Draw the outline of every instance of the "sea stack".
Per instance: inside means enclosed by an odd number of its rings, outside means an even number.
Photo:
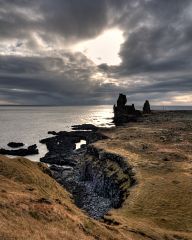
[[[118,108],[122,108],[123,109],[124,108],[126,103],[127,103],[127,100],[126,95],[120,93],[117,101],[117,106]]]
[[[114,105],[113,109],[114,111],[114,121],[116,125],[120,125],[124,123],[132,121],[136,121],[138,116],[141,115],[139,111],[135,110],[135,108],[134,104],[128,105],[126,105],[127,101],[127,96],[121,93],[120,93],[117,101],[117,105]]]
[[[151,113],[150,104],[148,100],[146,100],[143,106],[143,113],[146,114],[150,114]]]

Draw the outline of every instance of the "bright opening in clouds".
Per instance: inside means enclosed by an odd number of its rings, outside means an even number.
[[[121,44],[124,42],[123,31],[120,30],[115,28],[115,29],[106,30],[100,35],[94,39],[93,39],[86,41],[81,42],[74,46],[74,51],[79,51],[81,52],[95,63],[100,64],[105,63],[109,65],[118,65],[121,63],[121,59],[119,55],[120,49]]]

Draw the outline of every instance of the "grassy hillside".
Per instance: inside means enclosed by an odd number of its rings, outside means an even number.
[[[24,158],[19,158],[11,159],[1,156],[0,159],[0,240],[25,239],[35,240],[44,239],[69,239],[73,240],[88,239],[118,239],[116,233],[114,235],[113,231],[109,231],[105,224],[94,221],[82,213],[72,202],[70,195],[50,177],[50,176],[43,172],[47,169],[41,164],[34,163]]]

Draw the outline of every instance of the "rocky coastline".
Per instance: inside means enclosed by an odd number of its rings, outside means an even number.
[[[1,227],[0,239],[26,239],[26,236],[32,236],[36,239],[45,238],[49,235],[53,239],[98,239],[145,240],[152,239],[161,240],[192,239],[192,201],[191,181],[192,145],[191,137],[192,123],[192,111],[152,111],[149,115],[149,109],[146,103],[141,116],[137,122],[130,122],[117,127],[108,128],[99,128],[89,125],[82,125],[74,126],[72,132],[49,132],[51,137],[40,141],[48,146],[49,153],[37,163],[21,157],[11,159],[0,155],[1,187],[0,193],[1,203]],[[79,146],[81,141],[84,145]]]
[[[94,143],[100,140],[108,139],[109,138],[100,131],[102,130],[92,124],[72,125],[72,131],[69,132],[65,131],[56,132],[51,130],[47,133],[53,136],[51,137],[40,140],[40,143],[46,145],[48,151],[44,157],[40,158],[40,162],[47,163],[50,170],[50,175],[60,184],[72,194],[76,205],[88,213],[88,215],[96,219],[100,219],[112,208],[120,208],[129,194],[129,190],[136,182],[135,174],[129,163],[128,159],[116,154],[108,152],[94,146]],[[130,105],[126,105],[127,99],[125,95],[119,93],[119,97],[117,101],[117,106],[114,105],[114,123],[118,126],[128,122],[134,122],[142,117],[142,113],[134,108],[134,104]],[[21,143],[10,142],[8,146],[15,149],[0,149],[0,154],[4,154],[20,156],[25,156],[39,153],[36,143],[28,148],[19,148],[25,145]],[[150,105],[147,100],[144,105],[143,112],[149,114],[150,112]],[[84,139],[85,144],[81,145],[79,149],[76,149],[76,144],[77,144]]]
[[[40,158],[40,162],[48,164],[48,170],[46,172],[68,191],[72,194],[75,204],[84,211],[91,217],[97,220],[103,218],[108,211],[113,208],[120,208],[129,194],[130,187],[132,187],[136,182],[133,169],[128,163],[127,159],[119,155],[104,151],[103,149],[94,147],[94,143],[100,140],[105,140],[109,138],[101,132],[101,129],[91,124],[73,125],[71,132],[63,131],[58,132],[50,131],[47,133],[53,136],[40,140],[40,143],[46,145],[48,151],[44,157]],[[0,149],[0,154],[18,156],[24,156],[38,154],[39,152],[36,144],[32,145],[27,148],[22,148],[24,143],[11,142],[7,144],[11,149]],[[80,141],[84,140],[85,144],[81,145],[79,149],[75,147]]]
[[[50,168],[52,177],[72,194],[76,205],[88,213],[88,215],[96,219],[100,219],[112,208],[119,208],[127,197],[129,193],[129,188],[135,184],[136,182],[131,166],[129,166],[124,158],[118,155],[106,152],[104,150],[95,148],[93,143],[99,140],[106,139],[108,138],[101,133],[97,127],[89,124],[85,124],[83,125],[73,126],[74,131],[68,132],[48,132],[54,135],[54,137],[43,139],[40,142],[47,145],[48,152],[44,157],[40,159],[41,162],[48,163]],[[82,145],[79,149],[74,148],[80,140],[85,140],[86,144]]]

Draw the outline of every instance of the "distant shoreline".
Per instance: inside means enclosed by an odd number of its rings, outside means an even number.
[[[99,104],[97,105],[0,105],[0,107],[80,107],[103,106],[113,106],[110,104]],[[192,110],[192,105],[165,105],[167,106],[161,105],[151,105],[151,109],[154,110],[165,110],[163,111],[170,110]],[[142,109],[142,106],[140,105],[136,105],[136,108],[141,109]]]

